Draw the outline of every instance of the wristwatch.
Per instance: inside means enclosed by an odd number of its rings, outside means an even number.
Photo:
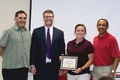
[[[115,70],[110,71],[113,73],[115,73]]]

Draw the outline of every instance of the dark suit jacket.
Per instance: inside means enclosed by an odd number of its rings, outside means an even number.
[[[46,61],[46,55],[47,51],[46,40],[45,31],[45,27],[44,26],[34,29],[32,36],[31,50],[30,53],[31,51],[30,56],[30,63],[31,65],[35,65],[35,66],[37,70],[37,72],[39,71],[43,71],[45,67]],[[56,71],[58,71],[60,65],[59,64],[59,57],[60,55],[65,53],[65,46],[64,39],[64,35],[63,31],[60,30],[54,27],[53,28],[53,36],[52,40],[51,55],[51,63],[52,67],[51,70]]]

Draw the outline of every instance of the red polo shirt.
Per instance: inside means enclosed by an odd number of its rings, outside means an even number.
[[[116,38],[107,32],[106,32],[103,37],[99,38],[101,37],[97,36],[95,37],[93,42],[94,48],[94,65],[96,66],[100,66],[104,65],[108,66],[112,64],[113,64],[114,60],[114,58],[119,57],[120,55],[118,44]]]

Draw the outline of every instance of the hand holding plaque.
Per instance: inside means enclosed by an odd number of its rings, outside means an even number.
[[[61,56],[63,57],[61,61],[61,64],[60,69],[69,70],[76,70],[77,68],[78,57],[72,56]]]

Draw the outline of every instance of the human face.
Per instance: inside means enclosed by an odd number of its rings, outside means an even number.
[[[27,18],[25,14],[23,12],[22,14],[18,14],[18,16],[14,18],[16,24],[19,28],[23,29],[25,26],[27,19],[26,21]]]
[[[78,26],[75,31],[76,38],[79,39],[83,39],[86,33],[85,30],[86,29],[82,26]]]
[[[107,33],[108,25],[107,27],[107,22],[105,20],[101,20],[97,23],[97,27],[99,34],[100,35],[104,35],[105,33],[106,31]]]
[[[52,13],[45,13],[43,17],[44,23],[46,27],[51,27],[53,25],[54,17]]]

